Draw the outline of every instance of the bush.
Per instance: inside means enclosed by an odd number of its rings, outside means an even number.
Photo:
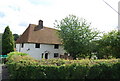
[[[10,61],[11,60],[16,56],[18,57],[21,56],[25,56],[29,54],[18,52],[10,52],[7,57],[6,59]]]
[[[46,60],[44,59],[39,61],[34,59],[27,55],[19,55],[16,54],[9,58],[10,61],[7,62],[7,67],[8,65],[9,72],[11,76],[9,77],[12,79],[84,79],[82,80],[89,79],[120,79],[120,60],[118,59],[100,60],[87,60],[89,59],[83,60],[70,60],[54,59],[50,59]]]
[[[20,52],[11,52],[9,53],[7,58],[9,59],[10,58],[14,55],[18,55],[23,56],[28,55],[28,54]]]
[[[120,62],[115,64],[114,64],[112,68],[113,74],[113,78],[116,79],[120,79]]]
[[[88,79],[113,79],[112,74],[113,74],[112,71],[112,65],[111,64],[103,63],[98,63],[100,64],[96,64],[91,67],[88,73]]]
[[[87,75],[86,76],[88,69],[89,68],[85,65],[81,65],[80,63],[72,63],[74,64],[70,64],[69,67],[68,65],[66,69],[67,77],[66,79],[85,79]]]

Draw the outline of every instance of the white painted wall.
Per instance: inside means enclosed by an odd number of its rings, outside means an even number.
[[[46,50],[49,54],[48,57],[48,59],[53,58],[54,58],[54,53],[59,53],[59,56],[64,54],[65,52],[63,49],[62,45],[59,45],[59,49],[54,49],[54,45],[50,44],[40,44],[40,48],[35,48],[35,43],[24,43],[24,47],[22,49],[21,45],[23,44],[16,44],[16,49],[19,53],[20,52],[26,53],[37,59],[42,59],[42,53],[46,54],[45,53]],[[31,50],[28,50],[29,49]],[[58,58],[59,58],[59,57],[58,56]]]

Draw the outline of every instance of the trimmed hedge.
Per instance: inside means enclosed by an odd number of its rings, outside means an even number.
[[[40,60],[36,60],[27,55],[20,56],[20,55],[15,54],[11,56],[8,61],[7,64],[9,71],[10,75],[10,79],[84,79],[82,80],[89,79],[120,79],[120,61],[119,59],[103,60],[70,60],[55,59],[51,59],[45,60],[45,59],[38,61]]]

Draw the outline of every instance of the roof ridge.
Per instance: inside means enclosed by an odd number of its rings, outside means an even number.
[[[28,28],[24,31],[24,32],[16,42],[17,43],[24,43],[31,42],[38,43],[53,44],[61,44],[61,43],[60,39],[56,33],[57,31],[58,30],[53,28],[47,27],[44,26],[42,31],[42,29],[41,29],[38,31],[34,31],[34,28],[38,25],[33,24],[29,24]]]
[[[44,26],[46,28],[57,30],[59,30],[54,28]]]
[[[58,29],[50,27],[44,26],[42,26],[46,28],[58,30]],[[33,24],[29,24],[32,25],[37,26],[39,25]]]

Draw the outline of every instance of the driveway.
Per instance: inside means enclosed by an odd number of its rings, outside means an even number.
[[[2,80],[2,64],[0,64],[0,81]]]
[[[8,78],[9,76],[8,71],[6,65],[4,64],[0,64],[0,80],[4,81],[6,79],[10,79]]]

